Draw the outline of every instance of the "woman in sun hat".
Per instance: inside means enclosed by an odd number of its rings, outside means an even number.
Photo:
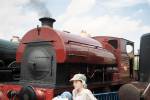
[[[97,100],[89,89],[87,89],[87,87],[86,80],[87,80],[85,75],[83,74],[75,74],[71,80],[70,78],[71,83],[72,81],[73,83],[74,88],[72,92],[73,96],[73,100]]]

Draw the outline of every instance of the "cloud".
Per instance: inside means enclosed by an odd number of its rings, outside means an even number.
[[[148,1],[144,0],[101,0],[97,2],[100,2],[100,5],[104,6],[102,7],[107,7],[112,9],[113,8],[121,8],[128,7],[132,7],[139,4],[145,3]]]
[[[85,13],[86,12],[91,9],[94,5],[96,1],[94,0],[72,0],[70,4],[67,9],[67,13],[66,11],[67,14],[72,16]]]
[[[27,14],[26,12],[22,10],[23,5],[29,2],[28,0],[10,0],[9,2],[6,0],[2,0],[0,4],[1,7],[0,12],[1,12],[0,15],[0,23],[1,21],[0,26],[1,26],[0,29],[0,38],[10,40],[10,37],[11,39],[13,35],[17,35],[21,37],[22,36],[24,35],[26,31],[32,27],[35,27],[37,21],[35,21],[35,19],[37,20],[38,16],[37,12],[32,12],[30,11],[29,10]]]
[[[69,18],[81,15],[81,14],[85,14],[86,13],[95,5],[96,1],[97,0],[71,0],[70,4],[69,5],[66,10],[66,12],[64,12],[64,14],[59,17],[58,16],[58,21],[64,21]]]
[[[142,32],[138,30],[140,30],[144,31],[143,28],[147,30],[148,29],[144,27],[148,27],[150,26],[145,26],[142,22],[141,20],[135,20],[129,17],[115,16],[105,15],[103,16],[94,17],[90,16],[92,17],[87,16],[83,17],[75,17],[70,19],[66,21],[65,22],[62,27],[62,29],[70,30],[71,31],[76,32],[80,32],[82,30],[86,30],[93,35],[102,35],[104,34],[99,34],[102,33],[107,33],[105,34],[104,35],[110,34],[111,36],[111,33],[116,36],[117,35],[122,36],[122,34],[127,33],[137,33]]]
[[[15,35],[22,37],[28,30],[34,27],[37,27],[35,26],[41,23],[37,20],[42,16],[46,15],[50,16],[49,10],[46,8],[48,0],[9,0],[11,1],[5,0],[1,0],[0,7],[1,5],[0,14],[0,32],[0,37],[1,39],[5,39],[9,40]]]

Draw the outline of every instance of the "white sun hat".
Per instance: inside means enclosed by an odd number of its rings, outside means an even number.
[[[85,75],[83,74],[76,74],[73,76],[74,77],[70,79],[71,82],[74,81],[78,80],[81,81],[85,89],[86,87],[87,89],[87,84],[86,83],[87,79]]]

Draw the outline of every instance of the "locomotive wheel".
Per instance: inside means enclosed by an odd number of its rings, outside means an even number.
[[[23,87],[20,91],[19,96],[19,100],[37,100],[37,97],[35,92],[33,88],[34,87],[28,86]]]

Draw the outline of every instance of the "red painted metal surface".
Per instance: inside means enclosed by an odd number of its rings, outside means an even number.
[[[98,64],[114,64],[116,63],[116,59],[113,53],[112,53],[108,50],[104,48],[103,47],[101,43],[91,38],[78,36],[70,33],[62,32],[57,31],[49,27],[41,27],[40,29],[36,28],[26,33],[27,34],[23,37],[18,49],[17,52],[16,58],[17,62],[21,62],[22,57],[26,46],[26,43],[36,42],[45,41],[51,42],[56,52],[56,55],[57,63],[78,63]]]

